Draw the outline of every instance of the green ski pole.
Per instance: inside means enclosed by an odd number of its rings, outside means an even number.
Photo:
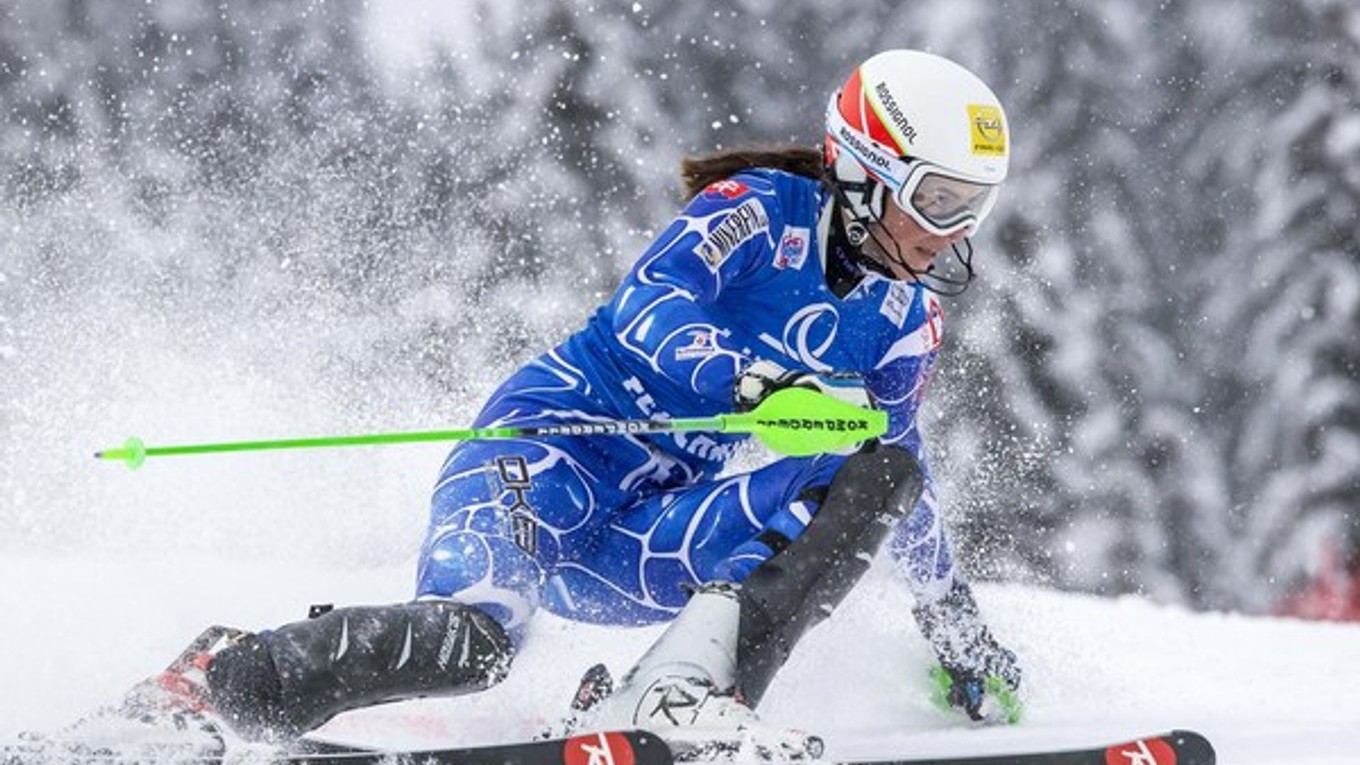
[[[787,388],[771,394],[751,412],[714,415],[715,417],[561,423],[533,426],[406,432],[166,446],[146,446],[139,438],[129,438],[122,446],[95,452],[95,458],[123,462],[131,469],[139,468],[151,457],[253,451],[546,436],[579,436],[632,435],[702,431],[752,434],[771,450],[788,456],[803,456],[837,450],[880,436],[887,431],[887,412],[863,408],[829,395],[805,388]]]

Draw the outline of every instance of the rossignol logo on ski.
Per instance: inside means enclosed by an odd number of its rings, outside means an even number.
[[[1113,746],[1106,750],[1106,765],[1176,765],[1177,757],[1174,748],[1161,738],[1152,738],[1139,740],[1124,744]]]
[[[564,742],[563,759],[564,765],[634,765],[636,759],[631,744],[625,736],[614,731],[573,737]]]
[[[870,423],[865,419],[827,418],[773,418],[756,420],[758,424],[763,427],[785,430],[806,431],[841,432],[850,432],[869,431]]]

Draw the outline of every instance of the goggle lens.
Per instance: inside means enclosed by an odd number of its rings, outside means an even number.
[[[896,203],[926,229],[940,235],[949,235],[970,226],[975,226],[989,213],[998,192],[998,186],[971,182],[937,172],[928,170],[909,177],[894,196]]]

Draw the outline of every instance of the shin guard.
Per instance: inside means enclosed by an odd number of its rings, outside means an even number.
[[[216,655],[207,670],[209,702],[239,733],[251,738],[287,738],[312,729],[341,712],[378,703],[428,695],[456,695],[486,688],[504,678],[511,656],[511,645],[500,625],[479,609],[446,600],[426,600],[387,606],[339,608],[317,617],[245,637]]]
[[[861,451],[849,457],[835,475],[823,503],[806,530],[783,551],[758,566],[742,584],[737,666],[739,691],[750,705],[758,705],[774,676],[806,631],[827,617],[863,575],[896,522],[910,512],[923,490],[924,478],[918,462],[910,452],[894,446],[880,446],[871,451]]]

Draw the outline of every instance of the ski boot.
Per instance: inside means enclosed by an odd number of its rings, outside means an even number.
[[[90,715],[53,734],[25,734],[19,761],[77,762],[117,760],[121,762],[170,762],[220,758],[239,740],[207,701],[205,670],[215,654],[246,633],[222,627],[212,627],[204,632],[165,670],[135,686],[119,704],[102,707]]]
[[[607,671],[599,666],[588,671],[573,703],[571,732],[631,728],[647,729],[667,742],[678,761],[706,761],[752,757],[761,761],[805,761],[821,757],[823,740],[802,731],[782,729],[763,723],[755,711],[735,691],[735,654],[737,601],[735,584],[715,583],[700,588],[655,645],[624,678],[619,688],[610,693]]]

